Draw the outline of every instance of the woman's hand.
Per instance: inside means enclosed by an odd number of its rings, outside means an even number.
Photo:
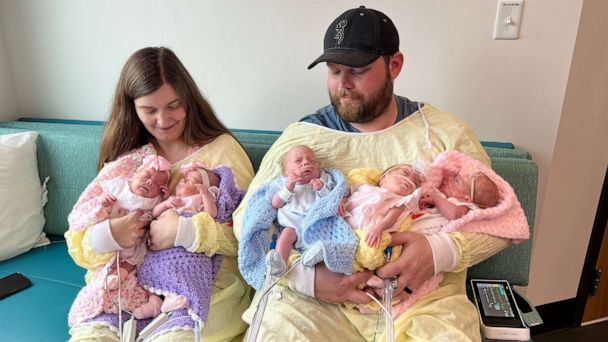
[[[145,233],[145,229],[149,222],[141,219],[144,212],[142,211],[136,211],[122,216],[109,219],[110,229],[113,239],[124,249],[131,248],[141,243]]]
[[[179,222],[179,214],[173,210],[167,210],[158,218],[150,223],[150,242],[149,246],[151,250],[160,250],[174,247],[175,240],[177,233]]]
[[[346,275],[332,272],[326,267],[324,263],[318,263],[315,268],[315,281],[314,290],[315,298],[325,302],[334,304],[339,303],[343,303],[348,301],[360,304],[365,304],[371,300],[364,292],[357,287],[361,284],[365,284],[369,278],[373,275],[373,271],[360,272],[350,275]]]
[[[385,265],[377,269],[376,273],[379,277],[384,278],[397,277],[397,288],[394,292],[401,292],[407,287],[413,291],[434,275],[434,262],[431,248],[425,236],[421,234],[412,232],[392,233],[392,240],[390,245],[404,245],[400,255],[396,260]]]

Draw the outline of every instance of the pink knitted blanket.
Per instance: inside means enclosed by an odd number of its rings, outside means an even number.
[[[450,221],[442,227],[441,231],[446,232],[456,231],[485,233],[493,236],[510,239],[515,243],[519,243],[529,238],[529,228],[527,219],[512,187],[501,177],[490,168],[478,161],[456,151],[446,151],[439,154],[427,169],[427,180],[423,187],[433,186],[438,188],[445,175],[462,173],[467,174],[483,173],[491,179],[497,186],[499,190],[499,201],[497,205],[491,208],[471,210],[465,215],[459,219]],[[405,299],[392,307],[392,314],[394,318],[407,310],[421,297],[431,292],[438,287],[444,276],[440,273],[430,278]]]
[[[443,227],[441,231],[448,232],[455,231],[484,233],[498,237],[511,239],[515,243],[519,243],[529,238],[529,229],[528,222],[520,203],[517,198],[512,187],[506,181],[490,168],[478,161],[456,151],[446,151],[439,154],[431,164],[427,173],[427,181],[425,185],[439,186],[444,175],[462,173],[471,175],[475,173],[481,172],[487,176],[497,185],[499,192],[499,201],[497,205],[490,208],[475,210],[471,210],[465,215],[459,219],[451,221]]]

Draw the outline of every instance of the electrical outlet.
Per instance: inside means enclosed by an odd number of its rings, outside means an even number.
[[[499,0],[497,9],[495,25],[493,37],[495,39],[518,39],[521,22],[521,17],[523,4],[523,0]]]

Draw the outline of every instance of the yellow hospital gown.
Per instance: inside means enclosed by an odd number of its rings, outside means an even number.
[[[397,163],[409,163],[416,160],[432,161],[440,152],[447,150],[458,150],[489,165],[489,159],[478,140],[466,124],[451,114],[427,104],[422,109],[429,126],[430,147],[427,143],[424,120],[420,113],[416,112],[393,126],[381,131],[372,133],[352,133],[333,130],[313,124],[300,122],[289,126],[267,154],[244,200],[234,214],[235,232],[238,236],[247,200],[260,185],[280,174],[281,158],[290,146],[303,144],[313,148],[322,167],[334,167],[346,174],[349,170],[365,166],[383,170]],[[408,310],[395,320],[396,341],[480,341],[479,320],[475,307],[467,298],[465,288],[466,268],[492,255],[509,244],[506,240],[481,234],[449,232],[458,252],[458,262],[454,271],[446,274],[440,286],[430,294],[421,298]],[[346,306],[327,304],[289,289],[284,280],[275,291],[281,292],[281,296],[270,296],[258,337],[259,341],[384,341],[384,323],[382,319],[378,323],[378,315],[366,315]],[[259,293],[243,316],[246,322],[251,322]]]
[[[218,253],[222,255],[220,270],[212,288],[211,305],[208,318],[201,337],[205,341],[240,341],[247,327],[240,317],[243,311],[249,306],[251,297],[250,288],[244,281],[238,271],[236,258],[237,242],[233,230],[229,225],[216,223],[207,213],[201,213],[193,217],[196,229],[195,236],[196,250],[207,255]],[[253,175],[253,169],[246,153],[233,137],[223,134],[185,159],[172,165],[169,187],[173,190],[179,180],[177,171],[182,164],[192,161],[201,161],[210,168],[226,165],[232,169],[238,188],[246,189]],[[70,230],[65,234],[69,253],[80,266],[91,269],[104,264],[111,258],[113,253],[99,254],[95,252],[86,238],[87,230],[77,231]],[[72,336],[71,341],[118,341],[117,333],[104,326],[94,326],[82,325],[71,328],[70,332]],[[192,330],[175,330],[159,336],[153,341],[194,341],[194,336]]]

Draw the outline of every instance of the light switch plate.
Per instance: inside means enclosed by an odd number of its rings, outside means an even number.
[[[496,39],[518,39],[521,22],[521,17],[523,4],[523,0],[498,0],[497,10],[493,38]]]

